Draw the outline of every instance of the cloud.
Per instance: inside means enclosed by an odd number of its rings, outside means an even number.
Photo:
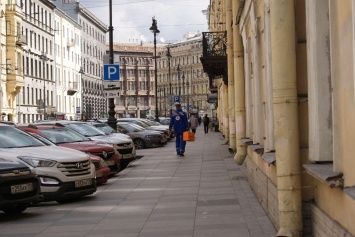
[[[113,16],[112,20],[114,29],[114,42],[135,42],[141,41],[153,42],[153,34],[148,30],[152,23],[152,17],[155,16],[160,32],[158,39],[162,38],[167,42],[173,42],[180,41],[183,35],[188,32],[207,31],[207,23],[206,16],[201,12],[208,8],[209,0],[197,0],[193,1],[189,0],[128,0],[124,1],[120,0],[112,0],[112,10]],[[109,10],[108,3],[97,3],[98,1],[87,0],[79,1],[102,21],[109,26]]]

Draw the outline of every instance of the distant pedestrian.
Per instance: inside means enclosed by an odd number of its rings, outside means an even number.
[[[201,123],[201,119],[202,120],[200,115],[199,117],[198,115],[198,123],[200,127]]]
[[[207,114],[205,114],[205,115],[202,120],[202,121],[204,125],[204,130],[205,134],[208,133],[208,127],[210,122],[209,118]]]
[[[176,105],[175,103],[176,109],[176,111],[172,112],[172,113],[169,126],[169,130],[170,134],[173,126],[174,128],[175,137],[176,141],[175,142],[177,155],[184,156],[185,149],[186,145],[186,141],[183,141],[183,132],[184,132],[189,130],[188,123],[187,114],[181,110],[181,104],[177,103]]]
[[[196,129],[198,125],[198,120],[195,115],[192,115],[190,119],[190,127],[192,131],[195,135],[196,132]]]

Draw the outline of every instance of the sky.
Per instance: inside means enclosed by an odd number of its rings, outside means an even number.
[[[153,34],[148,30],[152,24],[152,17],[155,17],[160,33],[157,37],[157,43],[172,43],[181,41],[187,32],[202,32],[207,31],[207,21],[206,17],[201,10],[206,10],[209,4],[210,0],[112,0],[112,16],[113,14],[112,24],[114,29],[113,38],[114,42],[128,43],[137,42],[153,42]],[[109,27],[109,0],[79,0],[81,3],[104,23]],[[109,40],[109,35],[107,34],[105,39]]]

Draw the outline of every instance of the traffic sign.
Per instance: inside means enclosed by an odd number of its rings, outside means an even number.
[[[174,96],[174,102],[180,102],[180,97],[178,96]]]
[[[107,64],[105,65],[104,66],[104,80],[116,80],[116,81],[120,80],[120,72],[119,65],[115,64]]]
[[[106,90],[104,91],[106,98],[116,98],[120,96],[120,90]]]
[[[104,82],[104,89],[106,90],[110,90],[114,89],[119,90],[120,88],[120,81],[107,80],[105,81]]]

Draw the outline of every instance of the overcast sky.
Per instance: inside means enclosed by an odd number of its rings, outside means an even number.
[[[153,34],[148,30],[152,23],[152,17],[155,16],[160,32],[157,38],[158,42],[174,42],[181,41],[184,34],[188,32],[207,31],[207,20],[205,15],[201,11],[207,9],[210,0],[112,0],[114,36],[114,42],[139,42],[142,40],[146,42],[153,42]],[[109,0],[100,1],[96,0],[79,0],[82,4],[108,26],[109,24]],[[107,41],[110,39],[107,33]]]

